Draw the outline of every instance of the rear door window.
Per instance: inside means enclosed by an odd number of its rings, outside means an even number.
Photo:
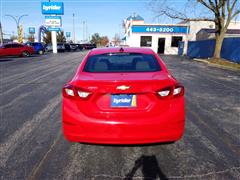
[[[158,62],[155,58],[154,55],[149,54],[129,53],[108,53],[110,54],[105,54],[90,56],[87,61],[84,68],[84,72],[108,73],[121,72],[152,72],[158,71],[162,70]]]
[[[16,48],[23,47],[22,45],[18,44],[12,44],[12,48]]]
[[[6,48],[12,48],[12,45],[10,44],[3,46]]]

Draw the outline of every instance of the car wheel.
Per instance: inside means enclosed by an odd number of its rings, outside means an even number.
[[[42,54],[43,56],[44,52],[43,50],[39,50],[38,52],[41,56]]]
[[[29,57],[30,55],[31,54],[27,51],[23,51],[22,54],[23,57]]]

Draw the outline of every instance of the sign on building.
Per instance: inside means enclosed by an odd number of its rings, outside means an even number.
[[[45,16],[45,25],[48,26],[61,27],[62,23],[62,21],[61,16]]]
[[[188,32],[188,26],[169,26],[161,25],[158,25],[154,26],[132,26],[132,32],[137,33],[178,33],[187,34]]]
[[[64,13],[64,7],[63,2],[42,2],[41,4],[42,14],[47,15],[63,15]]]

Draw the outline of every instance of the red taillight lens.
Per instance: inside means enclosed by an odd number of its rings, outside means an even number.
[[[83,99],[87,99],[91,94],[91,92],[86,91],[80,88],[72,86],[73,85],[65,85],[63,88],[62,92],[64,97],[70,98]]]

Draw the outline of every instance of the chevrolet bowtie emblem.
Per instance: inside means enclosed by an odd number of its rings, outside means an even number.
[[[120,85],[122,86],[117,86],[117,88],[115,89],[120,90],[126,90],[130,88],[130,86]]]

